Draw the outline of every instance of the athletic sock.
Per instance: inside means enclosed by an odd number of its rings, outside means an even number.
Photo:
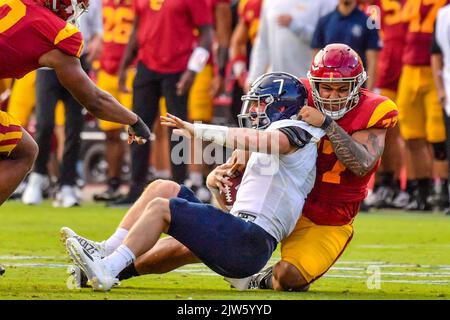
[[[129,265],[119,273],[118,278],[120,280],[125,280],[134,277],[139,276],[139,274],[136,269],[134,263],[132,263]]]
[[[102,260],[108,267],[114,277],[115,277],[124,269],[129,265],[133,263],[136,258],[133,253],[126,245],[122,244],[111,254]]]
[[[126,237],[128,233],[128,230],[120,227],[116,229],[115,233],[108,238],[105,242],[105,246],[107,255],[111,254],[115,250],[121,245],[123,241]]]

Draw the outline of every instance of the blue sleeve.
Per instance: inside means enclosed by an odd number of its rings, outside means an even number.
[[[321,49],[325,46],[325,42],[323,30],[324,26],[324,21],[323,16],[318,22],[315,28],[311,42],[311,48],[314,49]]]
[[[381,47],[378,30],[375,28],[373,28],[368,30],[368,36],[366,50],[381,50],[382,47]],[[371,24],[369,25],[373,25],[375,24]]]

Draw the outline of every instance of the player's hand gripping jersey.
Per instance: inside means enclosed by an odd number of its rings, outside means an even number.
[[[39,58],[44,54],[54,49],[58,49],[68,55],[79,57],[83,47],[83,39],[81,34],[76,27],[58,17],[48,9],[36,3],[32,0],[0,0],[0,78],[20,78],[29,72],[40,67]]]

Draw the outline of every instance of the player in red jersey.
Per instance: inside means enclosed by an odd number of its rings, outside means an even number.
[[[319,146],[317,165],[316,182],[306,201],[302,215],[292,233],[282,242],[280,262],[258,274],[234,284],[238,289],[256,288],[289,291],[307,291],[310,284],[322,276],[333,265],[343,252],[353,236],[353,221],[358,212],[362,200],[366,197],[369,180],[378,167],[384,146],[387,129],[396,125],[398,112],[395,104],[387,98],[371,92],[360,87],[367,78],[360,59],[350,47],[340,44],[331,44],[322,49],[315,57],[308,75],[312,96],[310,102],[317,108],[305,107],[299,112],[303,120],[313,125],[322,127],[326,133]]]
[[[324,274],[335,262],[343,252],[353,235],[353,221],[358,212],[360,204],[367,194],[367,185],[371,176],[378,167],[383,149],[386,130],[397,123],[397,106],[389,99],[373,93],[361,87],[366,78],[361,59],[350,47],[342,44],[331,44],[317,53],[311,68],[309,80],[302,80],[310,90],[309,104],[316,107],[304,107],[300,113],[303,120],[315,126],[321,127],[328,133],[319,144],[315,185],[307,199],[302,214],[294,230],[282,243],[281,252],[282,260],[272,268],[252,277],[232,284],[239,289],[252,288],[256,287],[260,288],[295,291],[306,291],[310,283]],[[119,279],[151,273],[165,273],[185,264],[199,262],[185,246],[169,237],[160,240],[154,248],[141,256],[119,274]],[[231,167],[231,163],[217,167],[209,177],[208,183],[212,185],[222,185],[227,172]],[[127,219],[137,219],[136,215],[130,215]],[[118,233],[109,239],[120,237]]]
[[[103,50],[100,60],[100,68],[97,74],[97,85],[102,89],[112,94],[123,105],[128,109],[132,109],[132,96],[131,92],[121,92],[119,89],[119,80],[118,73],[120,64],[131,33],[134,16],[132,8],[131,0],[104,0],[102,4],[103,24]],[[125,152],[125,145],[121,138],[121,134],[123,130],[123,125],[117,123],[100,120],[99,125],[100,129],[104,131],[106,135],[106,161],[108,166],[107,173],[107,190],[93,195],[94,201],[112,201],[118,199],[120,194],[119,189],[121,185],[121,173],[122,163]],[[130,69],[127,75],[127,89],[131,90],[131,87],[134,76],[134,69]]]
[[[0,53],[0,78],[20,78],[29,72],[40,67],[54,68],[61,82],[79,102],[98,118],[130,125],[130,137],[135,138],[140,141],[148,139],[150,135],[149,130],[135,114],[122,107],[112,96],[96,87],[82,70],[78,59],[83,45],[82,35],[75,26],[65,21],[65,19],[76,19],[88,6],[88,0],[77,0],[77,8],[72,8],[72,2],[68,0],[52,2],[37,0],[6,0],[1,2],[0,11],[0,45],[2,49]]]
[[[61,82],[79,102],[97,117],[129,125],[129,142],[136,139],[138,143],[144,143],[150,136],[150,132],[147,126],[133,113],[125,109],[110,95],[96,87],[85,74],[78,59],[83,45],[83,39],[77,28],[64,20],[76,22],[77,18],[87,9],[89,0],[77,0],[75,8],[71,0],[50,1],[36,0],[1,0],[0,5],[0,79],[9,78],[20,78],[29,72],[40,67],[49,67],[55,70]],[[0,205],[8,198],[31,169],[38,151],[37,145],[16,120],[6,113],[0,110]]]

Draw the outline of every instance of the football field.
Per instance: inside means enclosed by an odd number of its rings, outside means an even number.
[[[450,299],[450,216],[445,216],[441,213],[408,213],[400,211],[382,211],[359,214],[355,222],[355,236],[346,251],[328,273],[313,284],[307,293],[278,292],[262,290],[240,292],[233,289],[220,277],[201,264],[191,265],[163,275],[149,275],[122,281],[121,285],[106,293],[94,292],[90,289],[68,290],[66,286],[66,270],[70,262],[59,239],[59,229],[63,226],[69,226],[82,235],[95,240],[103,240],[113,232],[124,213],[125,209],[110,209],[100,205],[87,203],[78,208],[62,209],[53,208],[49,202],[37,207],[26,206],[11,200],[0,207],[0,263],[7,267],[7,271],[0,279],[0,300],[20,299],[51,300],[124,299],[207,300],[332,299],[434,299]],[[279,246],[271,261],[276,262],[279,255]]]

